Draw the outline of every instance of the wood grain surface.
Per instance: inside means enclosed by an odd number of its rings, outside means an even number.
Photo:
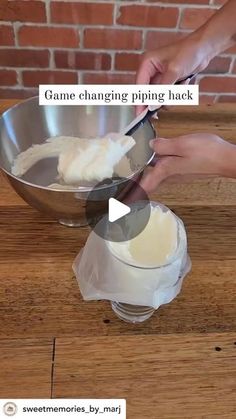
[[[72,339],[58,338],[56,350],[53,391],[54,397],[78,397],[85,398],[89,397],[122,398],[127,399],[127,412],[128,418],[141,418],[146,419],[169,418],[235,418],[236,414],[235,398],[236,382],[232,374],[232,366],[235,362],[236,356],[236,348],[233,334],[179,335],[172,334],[167,336],[158,335],[119,337],[97,337],[95,347],[93,338],[76,338]]]
[[[86,241],[90,229],[68,229],[31,208],[13,191],[4,176],[0,174],[0,386],[0,398],[31,397],[126,397],[128,419],[221,418],[236,418],[236,186],[236,181],[231,179],[204,179],[182,184],[163,184],[151,198],[167,205],[183,219],[187,229],[190,255],[193,263],[192,271],[186,279],[181,293],[171,304],[161,307],[148,322],[137,326],[127,324],[117,319],[111,310],[108,302],[83,302],[71,268],[74,258]],[[168,137],[193,132],[214,132],[226,139],[236,143],[236,104],[164,110],[155,124],[159,135]],[[4,111],[18,101],[0,101],[0,112]]]
[[[51,374],[52,364],[53,340],[49,339],[35,339],[8,339],[10,340],[1,339],[0,346],[1,373],[0,376],[0,398],[51,398]]]

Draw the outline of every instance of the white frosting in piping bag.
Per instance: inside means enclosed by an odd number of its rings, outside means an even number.
[[[112,252],[122,260],[135,266],[152,267],[158,267],[167,264],[177,249],[178,225],[175,216],[169,210],[165,212],[159,207],[152,207],[149,220],[143,231],[138,235],[129,241],[117,242],[109,242],[109,246]],[[139,215],[142,217],[141,210]]]

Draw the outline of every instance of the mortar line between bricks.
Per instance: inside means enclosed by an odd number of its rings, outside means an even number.
[[[51,0],[44,0],[45,2],[46,17],[48,25],[50,23],[51,19],[50,4]]]
[[[84,82],[84,75],[82,71],[79,71],[79,78],[80,84],[82,84],[83,86]]]
[[[109,55],[111,55],[111,69],[107,71],[115,71],[115,54],[116,56],[115,52],[113,52]]]
[[[105,49],[99,48],[100,49],[92,48],[79,48],[72,47],[74,48],[64,47],[56,47],[47,46],[49,47],[35,46],[22,46],[21,48],[17,48],[14,46],[0,46],[0,50],[27,50],[40,51],[51,50],[57,52],[71,52],[71,51],[80,53],[87,52],[98,54],[102,53],[106,53],[108,54],[111,52],[133,54],[138,54],[142,53],[143,49],[114,49],[110,48]],[[225,52],[214,58],[229,58],[236,59],[236,54]]]
[[[100,53],[107,53],[111,52],[124,53],[131,53],[138,54],[142,52],[142,49],[126,49],[118,48],[120,49],[110,48],[94,48],[96,47],[87,48],[71,47],[49,46],[45,47],[41,46],[22,46],[21,48],[17,48],[14,46],[0,46],[0,50],[20,50],[18,51],[26,50],[44,52],[42,51],[50,50],[58,52],[62,51],[65,52],[76,52],[80,53],[87,52],[99,54]],[[218,56],[218,57],[227,58],[234,57],[232,58],[236,57],[236,54],[228,53],[223,53]]]
[[[89,70],[79,70],[75,71],[69,73],[75,74],[73,73],[78,73],[82,75],[98,75],[96,76],[103,75],[109,75],[121,77],[127,75],[134,76],[135,72],[126,71],[120,72],[115,70],[113,71],[105,71],[101,72]],[[39,85],[33,86],[25,86],[22,84],[18,84],[16,85],[6,85],[0,86],[2,88],[10,88],[10,87],[18,90],[22,88],[30,89],[35,88]],[[232,96],[235,96],[235,92],[221,92],[223,93],[217,92],[201,91],[200,94],[206,94],[211,95],[220,94]],[[25,70],[21,69],[18,71],[24,72],[28,71],[34,73],[38,72],[39,73],[38,69],[34,70],[30,69],[31,70],[27,69]],[[67,73],[67,71],[57,71],[48,69],[46,72],[49,71],[56,72]],[[0,71],[5,70],[5,68],[0,68]],[[70,83],[61,83],[64,84],[72,84]],[[75,84],[77,83],[72,83]]]
[[[0,70],[9,70],[30,71],[34,72],[39,71],[37,72],[43,71],[48,72],[46,71],[61,72],[65,72],[72,73],[78,71],[80,71],[81,70],[77,68],[73,69],[69,68],[68,69],[64,68],[58,68],[52,69],[48,67],[49,68],[42,68],[36,67],[38,68],[32,67],[15,67],[3,66],[5,67],[0,67]],[[90,70],[85,70],[88,71]]]
[[[233,70],[236,63],[236,57],[235,59],[232,55],[232,58],[229,69],[229,72],[231,76],[235,74],[234,72],[233,74]]]
[[[50,50],[58,52],[76,52],[80,53],[87,52],[99,54],[101,53],[105,53],[109,54],[111,52],[115,52],[122,53],[120,52],[138,54],[142,52],[141,48],[137,50],[121,49],[109,49],[83,48],[82,50],[79,48],[58,47],[47,47],[43,48],[41,45],[41,47],[27,46],[28,47],[23,47],[18,50],[22,50],[27,49],[25,50],[41,51]],[[0,50],[5,50],[9,49],[13,50],[17,49],[13,46],[10,47],[6,47],[0,46]]]
[[[54,69],[55,60],[54,59],[54,55],[53,51],[49,49],[49,69]]]
[[[147,37],[147,32],[146,27],[144,30],[143,28],[142,39],[142,47],[141,51],[144,52],[145,52]]]
[[[4,66],[0,66],[0,70],[13,70],[18,71],[45,72],[49,71],[58,72],[65,72],[72,73],[78,71],[84,71],[89,73],[98,74],[112,72],[118,75],[129,74],[133,74],[137,71],[133,70],[124,70],[108,69],[103,70],[85,69],[77,68],[57,67],[53,68],[47,67],[28,67]],[[198,77],[199,81],[207,77],[220,78],[224,79],[225,78],[236,78],[236,73],[231,73],[225,72],[227,73],[202,73],[198,75]]]
[[[230,56],[233,60],[235,56],[236,58],[236,54],[230,53],[228,53],[224,52],[226,53],[221,53],[218,57],[226,58],[230,58]]]
[[[141,2],[136,0],[134,1],[130,0],[126,1],[122,0],[117,0],[116,3],[117,4],[121,6],[138,6],[159,7],[163,7],[163,2],[158,1],[153,3],[154,2],[149,2],[143,1],[140,3]],[[210,8],[212,9],[217,8],[221,5],[213,4],[193,4],[189,3],[187,4],[189,8],[199,8],[203,9]],[[89,3],[95,4],[99,3],[110,4],[115,4],[115,1],[103,0],[93,0]],[[168,8],[178,8],[179,6],[178,0],[176,0],[176,3],[172,3],[167,6],[164,7]],[[89,1],[87,0],[81,0],[77,2],[81,2],[86,3]],[[77,3],[76,1],[74,2]]]
[[[135,71],[128,71],[112,70],[114,71],[108,70],[101,70],[103,71],[96,70],[76,69],[73,70],[69,69],[52,69],[46,68],[48,69],[30,68],[24,68],[4,67],[0,67],[0,70],[11,70],[29,72],[35,73],[38,72],[48,72],[69,73],[83,72],[86,74],[93,74],[97,75],[104,74],[114,74],[118,76],[121,76],[125,74],[131,75],[135,75]],[[5,86],[0,86],[3,87]]]
[[[179,5],[179,13],[176,25],[177,32],[178,32],[182,31],[181,27],[180,27],[182,19],[184,8],[185,7],[181,5],[180,7]]]
[[[230,73],[230,75],[227,71],[227,73],[200,73],[198,76],[199,80],[203,80],[202,79],[207,77],[220,78],[224,79],[225,78],[234,78],[236,77],[236,73],[234,74],[235,73]]]
[[[110,29],[117,30],[115,29],[123,30],[138,31],[146,29],[153,31],[174,32],[176,31],[176,26],[172,26],[170,27],[166,26],[162,27],[148,26],[133,26],[118,24],[114,25],[114,24],[107,25],[99,24],[90,24],[68,23],[54,23],[50,22],[49,24],[46,22],[21,22],[17,21],[16,24],[20,27],[33,27],[33,28],[37,27],[42,28],[40,27],[46,28],[75,29],[81,29],[79,28],[86,29]],[[192,29],[181,28],[180,32],[185,32],[187,33],[192,32]],[[8,23],[12,26],[12,21]]]
[[[20,69],[16,71],[17,75],[17,86],[21,87],[23,84],[22,72]]]
[[[123,6],[133,6],[131,5],[138,6],[142,6],[159,7],[163,7],[163,2],[159,1],[154,2],[148,2],[144,0],[133,0],[126,0],[128,1],[122,0],[112,0],[114,1],[106,0],[91,0],[90,3],[95,4],[99,3],[110,4],[117,4]],[[201,4],[197,5],[189,3],[188,2],[188,7],[191,8],[209,8],[211,5],[211,8],[215,7],[219,7],[219,5],[213,4]],[[179,5],[178,0],[176,0],[176,3],[174,3],[168,4],[167,8],[177,8]],[[88,3],[88,0],[77,0],[79,1],[75,1],[75,3]],[[73,0],[70,1],[73,2]]]
[[[137,6],[144,7],[144,6],[152,8],[159,7],[163,7],[163,2],[148,2],[142,1],[140,4],[140,1],[125,1],[121,0],[113,1],[112,2],[108,0],[92,0],[91,3],[95,5],[98,3],[107,4],[116,4],[119,6]],[[217,10],[222,5],[214,4],[212,0],[211,1],[211,3],[207,4],[187,4],[188,9],[215,9]],[[164,7],[168,8],[178,8],[182,6],[178,2],[178,0],[176,0],[176,3],[168,4],[169,5]],[[47,4],[49,4],[51,0],[45,0],[46,10],[47,8]],[[81,2],[86,4],[89,0],[81,0],[77,3]],[[50,19],[48,23],[51,23]],[[50,13],[49,16],[47,17],[50,17]]]
[[[116,26],[116,21],[119,15],[119,5],[116,3],[114,3],[113,16],[113,25]]]
[[[217,95],[216,91],[215,93],[203,92],[201,92],[200,95],[209,96],[209,97]],[[230,93],[229,95],[231,95]]]
[[[14,22],[12,25],[13,30],[14,34],[14,39],[15,43],[14,47],[17,48],[19,46],[18,43],[18,32],[17,34],[18,30],[18,27],[16,23]]]

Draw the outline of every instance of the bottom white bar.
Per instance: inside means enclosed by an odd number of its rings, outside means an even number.
[[[16,419],[38,418],[45,417],[49,418],[66,419],[74,418],[83,419],[93,419],[97,418],[108,419],[126,419],[126,400],[122,399],[0,399],[0,418],[5,418],[13,417]]]

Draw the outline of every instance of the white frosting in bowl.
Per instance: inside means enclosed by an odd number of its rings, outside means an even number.
[[[127,176],[131,174],[130,166],[127,162],[126,154],[135,144],[134,140],[131,136],[113,135],[102,138],[92,139],[85,139],[74,137],[59,136],[50,138],[44,143],[34,145],[17,156],[13,163],[12,170],[12,174],[19,177],[23,176],[25,173],[39,161],[51,157],[58,157],[58,163],[57,169],[59,182],[51,181],[49,187],[53,182],[53,187],[57,187],[61,190],[65,185],[72,186],[82,186],[84,182],[94,181],[98,182],[107,178],[111,178],[116,170],[118,175],[122,176],[119,172],[119,165],[126,169],[128,168],[130,172],[123,175],[123,177]]]

